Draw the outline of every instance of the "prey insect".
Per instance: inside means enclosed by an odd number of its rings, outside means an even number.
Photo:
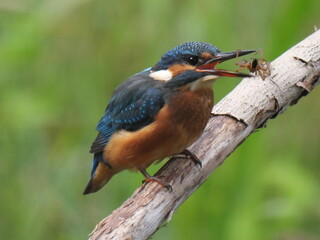
[[[253,73],[257,76],[259,75],[264,81],[266,77],[271,75],[270,64],[264,57],[261,49],[260,49],[256,52],[259,52],[261,57],[260,59],[256,58],[252,58],[252,60],[251,62],[244,59],[239,64],[238,59],[238,53],[237,55],[235,64],[239,66],[240,66],[240,68],[236,70],[238,72],[242,70],[247,69],[252,73]],[[240,51],[239,49],[238,52]]]

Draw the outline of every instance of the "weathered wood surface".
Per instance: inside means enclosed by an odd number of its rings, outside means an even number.
[[[170,220],[176,210],[206,179],[255,129],[264,125],[268,119],[275,117],[289,106],[296,103],[300,98],[312,90],[320,82],[320,31],[317,31],[304,40],[293,47],[271,63],[271,76],[263,80],[258,77],[244,79],[237,87],[213,108],[213,116],[200,139],[189,148],[194,153],[199,157],[203,164],[201,168],[188,159],[171,160],[156,174],[164,177],[165,181],[169,182],[173,188],[173,193],[155,183],[149,183],[138,188],[130,198],[97,225],[90,238],[91,240],[102,239],[130,239],[139,240],[148,239],[161,225]]]

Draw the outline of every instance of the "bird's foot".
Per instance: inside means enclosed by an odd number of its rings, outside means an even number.
[[[139,171],[144,175],[145,179],[142,183],[155,182],[156,182],[162,186],[167,188],[171,193],[173,190],[172,186],[168,183],[160,178],[159,177],[151,176],[147,173],[145,169],[143,169]]]
[[[178,158],[183,158],[187,157],[189,158],[196,164],[200,167],[202,167],[202,163],[198,158],[196,155],[189,151],[189,150],[186,149],[180,153],[173,156],[173,158],[177,159]]]
[[[171,185],[165,181],[161,179],[158,177],[148,177],[150,178],[145,178],[147,179],[143,180],[143,183],[154,182],[156,182],[162,186],[166,188],[171,192],[173,191],[173,189]]]

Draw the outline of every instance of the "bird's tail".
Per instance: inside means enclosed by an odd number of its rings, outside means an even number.
[[[102,152],[95,154],[92,167],[91,177],[83,193],[84,195],[96,192],[100,189],[111,179],[114,174],[110,168],[109,166],[102,162]]]

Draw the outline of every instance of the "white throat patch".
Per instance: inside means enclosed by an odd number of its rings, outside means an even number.
[[[219,78],[219,76],[211,75],[207,75],[207,76],[200,78],[197,80],[193,82],[189,83],[190,90],[193,91],[197,90],[201,88],[211,87],[214,81]]]
[[[149,74],[149,76],[153,78],[154,80],[163,81],[168,81],[172,79],[173,75],[171,71],[169,70],[158,70],[160,71],[156,71]]]

